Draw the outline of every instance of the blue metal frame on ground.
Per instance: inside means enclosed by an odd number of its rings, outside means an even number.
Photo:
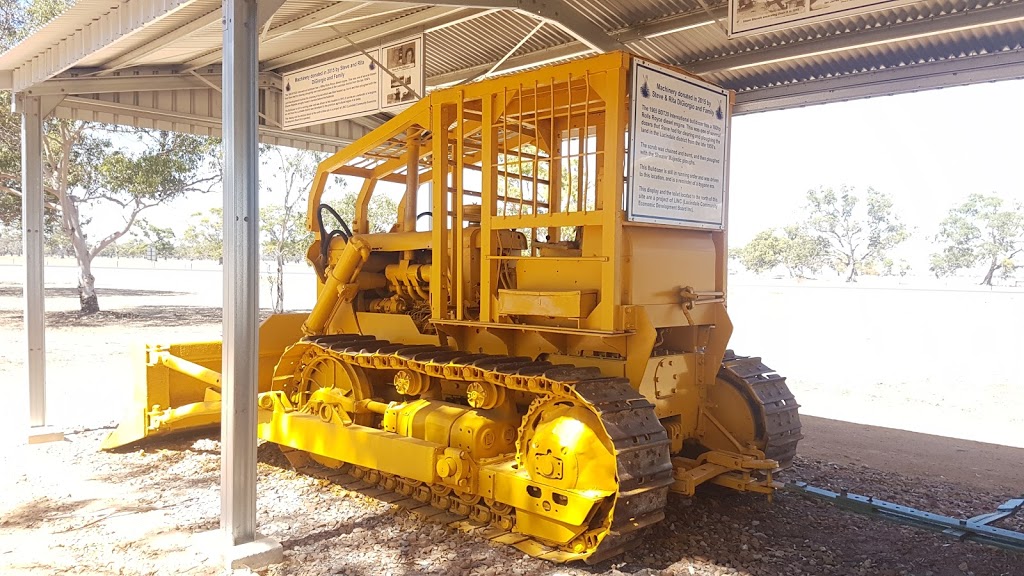
[[[1024,552],[1024,533],[991,526],[992,523],[1002,520],[1024,509],[1024,498],[1012,499],[999,506],[996,512],[977,516],[967,519],[960,519],[928,512],[893,503],[843,491],[839,493],[811,486],[803,482],[784,483],[784,489],[807,496],[828,501],[855,512],[883,518],[907,525],[943,533],[961,540],[968,540],[1017,552]]]

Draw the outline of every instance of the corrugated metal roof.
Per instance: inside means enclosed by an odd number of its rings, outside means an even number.
[[[702,10],[701,4],[694,0],[635,0],[627,1],[605,0],[576,0],[569,3],[576,7],[587,17],[606,30],[610,31],[629,27],[670,16],[694,12]],[[708,6],[725,5],[722,1],[709,1]]]
[[[506,55],[516,44],[536,27],[539,22],[531,17],[514,12],[496,11],[479,17],[431,32],[427,36],[427,49],[426,72],[428,77],[495,62]],[[571,42],[575,38],[553,25],[545,23],[514,55],[529,53]],[[458,50],[451,47],[469,47],[473,48]]]
[[[15,65],[33,57],[38,53],[40,46],[49,46],[55,44],[83,25],[99,15],[106,14],[121,3],[116,0],[79,0],[74,5],[42,27],[31,34],[29,38],[0,55],[0,69],[6,69],[11,65]]]
[[[710,80],[739,91],[754,91],[774,86],[904,68],[986,54],[1018,54],[1024,71],[1024,0],[929,0],[746,37],[727,38],[720,21],[715,23],[709,13],[721,19],[726,0],[707,0],[708,11],[699,0],[564,0],[606,32],[628,40],[627,48],[642,56],[696,70]],[[340,39],[342,35],[356,35],[369,45],[404,34],[427,31],[427,78],[463,79],[475,77],[508,54],[539,22],[533,16],[510,10],[497,11],[328,0],[287,0],[273,17],[260,48],[263,69],[281,71],[354,50]],[[184,71],[191,63],[217,64],[222,33],[215,13],[220,7],[220,0],[83,0],[6,54],[0,55],[0,71],[19,69],[36,56],[57,51],[59,43],[108,13],[134,3],[165,6],[168,14],[153,19],[132,34],[116,37],[73,63],[76,69],[102,68],[128,55],[139,54],[129,64]],[[575,57],[588,50],[569,30],[548,22],[514,52],[502,70],[526,68],[551,59]],[[172,35],[204,17],[209,23],[172,43],[149,50],[141,48]],[[47,75],[34,68],[29,81]],[[690,23],[673,31],[667,23]],[[644,30],[656,30],[656,34],[645,38]]]
[[[217,0],[195,0],[175,11],[174,15],[152,23],[120,42],[97,50],[80,62],[77,66],[84,67],[97,67],[108,61],[121,55],[126,54],[154,40],[159,39],[177,29],[184,23],[190,22],[219,9],[222,4]],[[220,33],[220,27],[216,26],[218,33]]]

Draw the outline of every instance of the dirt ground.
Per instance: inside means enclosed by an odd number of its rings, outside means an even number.
[[[840,290],[811,287],[731,286],[735,349],[746,354],[755,350],[771,365],[785,372],[803,407],[805,436],[796,465],[783,478],[865,494],[962,518],[989,512],[1005,500],[1024,495],[1024,389],[1019,383],[1020,330],[998,329],[1005,319],[1024,317],[1024,293],[896,294],[892,291]],[[63,443],[22,446],[16,409],[3,425],[7,446],[0,453],[0,574],[220,574],[198,534],[216,528],[219,514],[219,442],[207,435],[162,439],[129,451],[102,454],[97,446],[123,410],[131,388],[131,347],[141,341],[219,338],[219,311],[211,302],[219,293],[204,273],[201,281],[155,272],[119,272],[118,286],[102,286],[100,305],[109,311],[84,319],[74,314],[75,292],[58,284],[47,290],[49,419],[70,432]],[[791,493],[781,493],[774,500],[709,488],[693,499],[671,498],[667,517],[638,550],[599,566],[554,566],[449,527],[434,524],[352,490],[290,471],[273,445],[260,446],[258,522],[262,532],[283,542],[287,559],[268,574],[648,574],[1023,575],[1023,556],[859,516]],[[23,382],[20,290],[0,265],[0,378],[9,383]],[[1024,530],[1024,519],[1014,519],[1005,526]],[[15,407],[19,405],[18,386],[10,386]],[[885,301],[889,314],[875,309]]]

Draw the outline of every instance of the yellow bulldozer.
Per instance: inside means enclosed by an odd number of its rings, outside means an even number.
[[[736,356],[726,349],[733,328],[726,310],[726,214],[731,93],[673,68],[621,53],[608,54],[435,91],[319,165],[309,196],[307,225],[315,236],[307,256],[318,277],[316,303],[310,313],[273,315],[260,326],[258,437],[280,445],[293,464],[343,469],[364,482],[460,515],[507,535],[504,541],[532,555],[558,562],[605,559],[622,552],[663,517],[669,491],[691,496],[703,482],[770,495],[778,486],[771,474],[792,461],[801,433],[796,403],[783,378],[755,358]],[[141,354],[139,384],[130,414],[103,445],[111,449],[155,435],[216,424],[220,418],[220,342],[147,345]],[[361,181],[353,222],[344,222],[322,196],[332,174]],[[369,200],[388,186],[404,191],[393,230],[370,233]]]

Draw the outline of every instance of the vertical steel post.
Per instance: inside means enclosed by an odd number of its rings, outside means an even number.
[[[27,345],[27,358],[26,367],[29,389],[29,425],[33,428],[46,426],[45,387],[45,344],[43,227],[44,213],[42,154],[42,140],[43,120],[40,96],[23,98],[21,145],[22,149],[22,208],[23,248],[25,279],[24,284],[24,320]]]
[[[256,0],[223,0],[224,44],[222,107],[224,166],[223,225],[224,235],[223,366],[221,514],[221,530],[228,546],[238,546],[256,540],[256,408],[258,353],[258,167],[257,102],[256,83],[258,74]]]

